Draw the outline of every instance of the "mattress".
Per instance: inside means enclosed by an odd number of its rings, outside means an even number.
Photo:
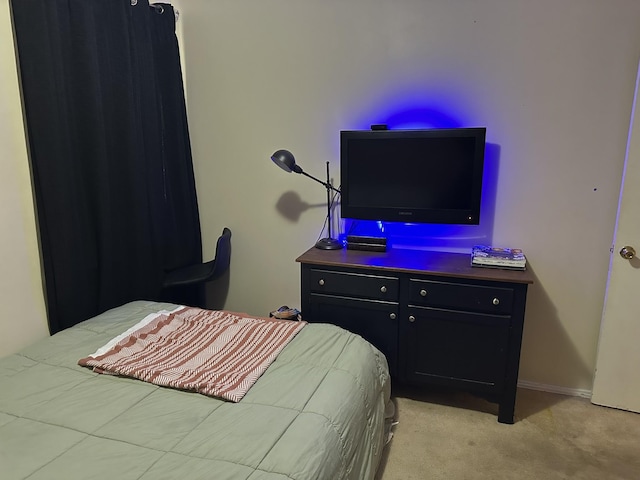
[[[390,401],[390,382],[386,359],[376,348],[358,336],[330,324],[307,324],[288,344],[238,403],[190,392],[164,387],[130,378],[98,374],[76,363],[153,312],[176,307],[170,304],[140,301],[123,305],[59,333],[13,355],[0,359],[0,464],[2,479],[127,479],[306,480],[373,479],[384,448]]]

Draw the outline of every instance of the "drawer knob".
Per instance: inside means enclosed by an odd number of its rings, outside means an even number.
[[[390,313],[389,317],[391,320],[395,320],[396,318],[396,314],[394,313]]]
[[[500,301],[497,297],[493,299],[492,303],[496,306],[500,304]]]
[[[413,323],[413,321],[414,323],[416,319],[415,316],[411,315],[409,317],[409,321]]]
[[[324,279],[320,279],[318,282],[319,285],[322,286],[326,283],[325,282]]]
[[[380,290],[382,293],[386,293],[387,292],[387,288],[386,286],[382,286],[380,289]]]
[[[427,295],[427,291],[425,289],[421,289],[420,292],[419,292],[422,297],[426,297]]]

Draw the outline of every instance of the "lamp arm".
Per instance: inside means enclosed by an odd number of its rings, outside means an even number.
[[[329,190],[333,190],[337,193],[341,193],[340,190],[335,188],[334,186],[327,182],[322,181],[315,177],[303,171],[300,171],[301,174],[321,184],[326,188]]]

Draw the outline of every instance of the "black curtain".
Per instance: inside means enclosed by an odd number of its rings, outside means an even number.
[[[108,309],[136,299],[159,300],[163,273],[168,270],[201,261],[201,237],[173,7],[168,4],[150,4],[142,0],[11,0],[11,4],[20,73],[45,284],[49,329],[52,334]]]

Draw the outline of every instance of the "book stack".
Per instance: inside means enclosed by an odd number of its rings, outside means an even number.
[[[492,247],[490,246],[477,245],[472,248],[471,261],[472,266],[521,270],[526,270],[526,258],[521,249]]]

